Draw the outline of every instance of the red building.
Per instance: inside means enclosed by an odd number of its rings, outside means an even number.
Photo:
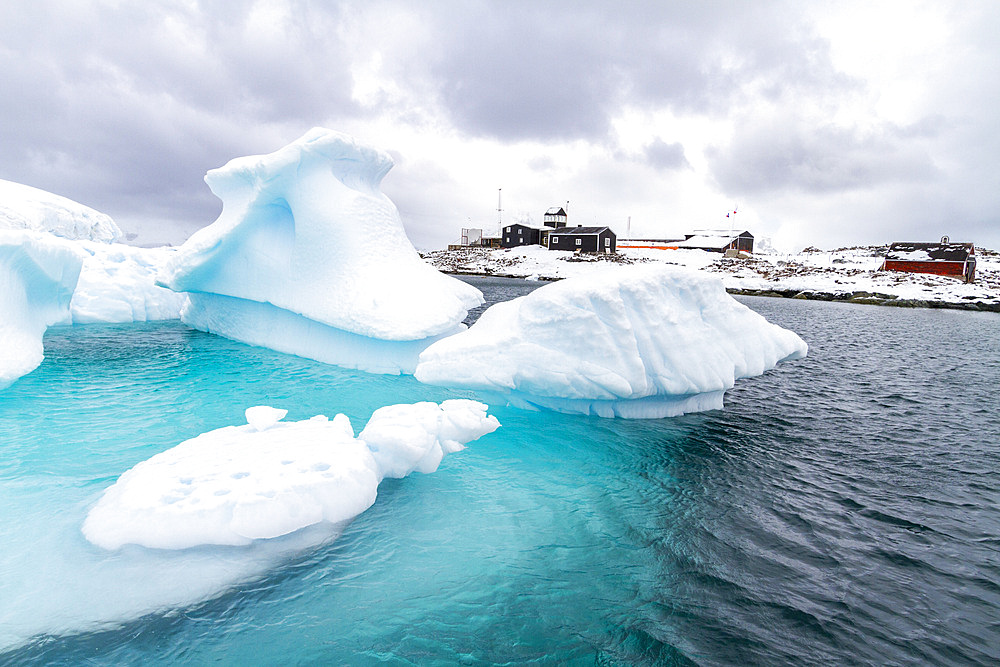
[[[939,243],[894,243],[890,245],[882,269],[889,271],[899,271],[915,273],[925,273],[956,277],[970,283],[974,281],[976,262],[973,243],[950,243],[946,237]]]

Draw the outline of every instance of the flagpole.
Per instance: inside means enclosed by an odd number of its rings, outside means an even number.
[[[731,215],[727,211],[727,218],[730,218],[730,236],[729,234],[730,242],[730,246],[731,248],[734,241],[733,237],[734,233],[735,215],[738,209],[738,205],[736,205]]]

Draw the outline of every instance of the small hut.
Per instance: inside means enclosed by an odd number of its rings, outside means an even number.
[[[951,243],[947,237],[943,237],[940,243],[917,243],[903,242],[891,243],[882,266],[882,270],[932,274],[957,277],[968,283],[974,282],[976,261],[973,243]]]

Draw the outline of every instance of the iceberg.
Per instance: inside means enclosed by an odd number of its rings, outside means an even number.
[[[165,262],[172,248],[137,248],[115,242],[123,235],[115,222],[107,215],[59,195],[10,181],[0,180],[0,231],[23,232],[51,235],[72,241],[85,254],[73,253],[73,262],[79,265],[78,255],[84,258],[82,266],[74,269],[79,275],[68,316],[49,323],[110,323],[178,319],[187,297],[156,285],[155,280],[159,266]],[[41,236],[7,236],[9,245],[16,238],[32,238],[36,247]]]
[[[0,179],[0,230],[27,230],[48,232],[60,237],[72,240],[87,240],[108,243],[116,242],[122,235],[121,230],[109,216],[67,198],[26,185]]]
[[[444,455],[464,448],[465,444],[495,430],[500,424],[483,403],[462,399],[387,406],[376,410],[357,438],[347,417],[339,413],[332,421],[321,415],[299,422],[281,422],[287,411],[261,405],[246,410],[247,425],[219,428],[182,443],[133,467],[108,488],[84,521],[82,533],[94,545],[111,550],[130,544],[159,549],[183,549],[203,545],[247,546],[256,541],[284,536],[318,524],[341,525],[373,505],[379,484],[385,477],[403,477],[414,471],[435,472]]]
[[[167,262],[176,249],[168,247],[140,248],[118,243],[107,244],[84,241],[77,241],[81,248],[87,253],[71,303],[71,316],[73,324],[142,322],[179,319],[181,311],[188,301],[186,295],[158,286],[155,281],[159,268]]]
[[[727,294],[720,280],[669,267],[647,265],[622,268],[549,284],[514,300],[491,306],[469,330],[434,343],[421,353],[414,377],[428,384],[481,391],[521,408],[542,408],[607,417],[656,418],[723,407],[723,395],[738,379],[760,375],[781,361],[805,356],[808,346],[796,334],[771,323]]]
[[[462,331],[468,310],[484,303],[476,288],[443,274],[424,262],[407,239],[396,207],[378,188],[393,163],[388,154],[332,130],[315,128],[296,141],[272,154],[237,158],[205,175],[208,186],[223,202],[223,212],[214,223],[192,235],[160,273],[159,284],[190,295],[180,318],[190,326],[234,339],[351,368],[388,373],[413,372],[419,352],[437,339]]]
[[[36,368],[43,361],[43,337],[47,327],[69,319],[71,298],[77,283],[85,253],[74,243],[43,232],[0,230],[0,389],[4,389],[16,380]]]

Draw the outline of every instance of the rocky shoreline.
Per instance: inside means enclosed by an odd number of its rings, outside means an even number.
[[[947,301],[910,299],[900,298],[893,295],[863,291],[837,293],[820,291],[785,289],[755,289],[727,288],[727,292],[732,295],[798,299],[907,308],[925,308],[988,312],[1000,312],[1000,303],[976,301],[951,302]],[[493,277],[526,280],[525,276],[491,272],[442,271],[448,275]],[[536,280],[549,282],[562,281],[563,277],[539,276]]]
[[[1000,303],[968,300],[960,302],[900,298],[893,295],[861,291],[838,293],[805,290],[801,291],[797,290],[765,289],[761,290],[749,289],[727,288],[727,292],[734,295],[770,297],[825,301],[908,308],[925,308],[991,312],[1000,312]]]
[[[945,309],[1000,313],[1000,273],[996,268],[996,252],[981,249],[982,274],[977,280],[979,287],[975,289],[939,277],[910,274],[895,274],[891,277],[872,268],[879,248],[856,248],[830,252],[824,263],[816,260],[818,251],[811,250],[796,256],[779,259],[756,258],[740,260],[673,254],[667,263],[712,273],[722,278],[729,294],[837,302],[894,307]],[[554,281],[588,272],[599,265],[640,263],[665,260],[667,256],[656,254],[647,256],[619,253],[612,255],[576,255],[522,250],[518,252],[470,249],[427,252],[423,258],[442,272],[458,276],[467,275],[548,281]]]

